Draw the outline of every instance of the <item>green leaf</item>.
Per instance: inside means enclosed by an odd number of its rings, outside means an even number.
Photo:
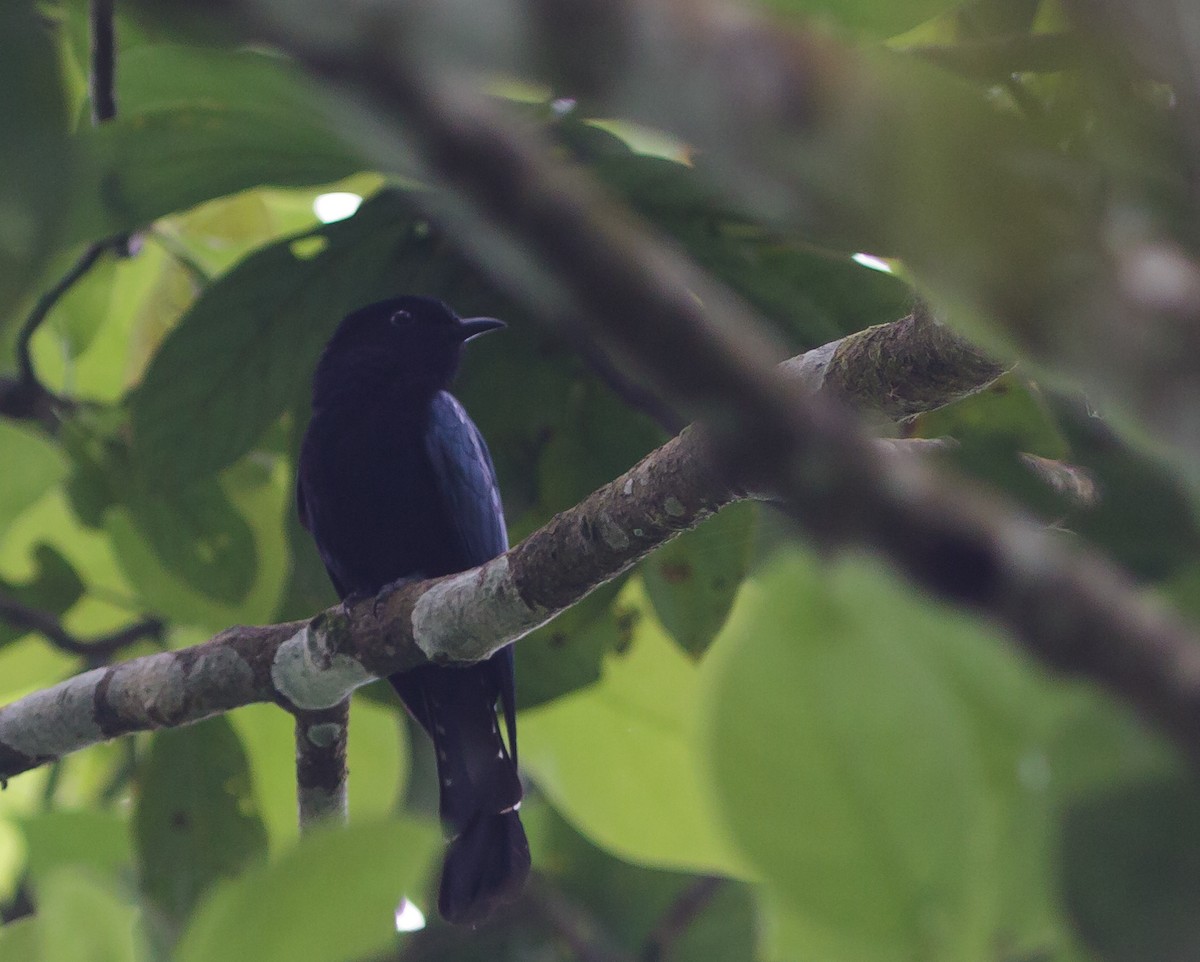
[[[1051,802],[1038,759],[1055,708],[1032,673],[970,620],[910,594],[873,566],[845,563],[828,572],[809,556],[782,554],[748,582],[705,665],[709,677],[707,723],[712,782],[726,826],[785,911],[789,941],[801,957],[882,960],[984,958],[1000,934],[1020,946],[1041,938],[1046,922],[1045,898],[1021,898],[1031,889],[1044,894],[1048,878],[1047,838]]]
[[[35,879],[43,878],[64,868],[85,866],[94,871],[98,877],[111,876],[131,863],[132,855],[129,823],[127,819],[107,811],[52,811],[19,819],[19,823],[27,844],[27,869]]]
[[[245,519],[237,512],[217,481],[210,477],[181,490],[160,489],[130,492],[124,507],[132,524],[167,570],[212,599],[233,605],[245,598],[254,582],[257,564],[253,534]]]
[[[696,657],[705,651],[724,623],[748,568],[754,527],[757,514],[755,504],[743,503],[729,506],[695,530],[683,534],[648,558],[641,569],[647,592],[658,618],[683,649]]]
[[[251,449],[291,403],[304,395],[321,348],[345,312],[394,293],[406,286],[402,258],[414,224],[409,207],[387,192],[366,203],[354,217],[260,250],[208,287],[163,343],[132,398],[130,413],[136,458],[142,470],[164,488],[179,488],[193,479],[210,476]]]
[[[41,950],[41,928],[37,917],[27,917],[0,926],[0,962],[40,962],[44,957]]]
[[[622,577],[602,586],[521,641],[515,648],[518,702],[522,710],[544,703],[600,680],[605,656],[628,645],[630,624],[637,618],[637,612],[619,605],[616,599],[627,578]]]
[[[702,750],[698,741],[699,711],[699,679],[697,666],[669,639],[630,585],[621,601],[640,610],[627,651],[607,658],[600,683],[521,714],[520,758],[553,804],[578,830],[607,851],[641,865],[742,875],[746,870],[719,829],[702,777]]]
[[[54,242],[67,195],[64,186],[72,181],[74,156],[66,132],[66,105],[57,53],[44,26],[39,23],[35,3],[12,0],[0,6],[0,36],[4,36],[4,55],[0,59],[0,87],[5,93],[0,102],[0,168],[5,173],[0,182],[0,324],[14,306],[20,303]]]
[[[147,956],[137,930],[138,911],[117,896],[112,879],[75,869],[63,868],[38,881],[36,892],[37,925],[41,938],[41,959],[45,962],[134,962]]]
[[[313,102],[321,94],[287,59],[259,52],[215,50],[173,45],[148,45],[129,50],[122,58],[118,78],[119,115],[99,128],[82,127],[77,139],[85,161],[72,216],[71,237],[85,240],[139,228],[168,213],[259,185],[300,186],[335,181],[364,168],[359,154],[331,133]]]
[[[157,731],[139,777],[140,793],[133,824],[144,893],[163,915],[170,931],[180,931],[202,895],[220,879],[232,877],[266,856],[267,833],[256,810],[250,770],[242,745],[226,719],[217,717],[192,726]]]
[[[434,826],[408,820],[359,825],[345,830],[325,829],[304,837],[293,850],[274,864],[250,871],[239,880],[220,886],[201,908],[178,948],[176,962],[342,962],[377,956],[396,940],[394,913],[400,898],[420,892],[434,855],[440,850],[440,834]]]
[[[747,211],[737,209],[712,191],[702,168],[662,158],[639,155],[612,143],[612,137],[595,138],[596,131],[588,123],[575,121],[557,125],[554,131],[593,167],[595,174],[645,218],[675,239],[702,268],[728,285],[779,327],[793,352],[814,347],[874,324],[893,320],[911,311],[912,293],[905,281],[886,273],[864,267],[851,259],[852,250],[839,253],[814,247],[809,240],[786,237],[758,226]],[[579,131],[591,132],[581,139]]]
[[[66,462],[60,450],[39,431],[6,420],[0,423],[0,446],[4,459],[4,471],[3,482],[0,486],[0,537],[13,520],[65,477],[67,470]]]
[[[883,39],[903,33],[936,16],[958,7],[962,0],[758,0],[771,11],[785,15],[831,21],[841,28],[865,39]]]
[[[1151,959],[1191,959],[1200,956],[1200,922],[1195,909],[1200,896],[1200,787],[1194,778],[1177,776],[1124,786],[1111,786],[1069,808],[1063,821],[1063,887],[1067,908],[1085,942],[1106,962],[1141,962]]]
[[[165,523],[160,536],[174,528],[177,538],[192,538],[191,548],[182,540],[162,549],[177,558],[173,569],[148,540],[131,509],[122,506],[109,510],[103,518],[118,563],[138,593],[143,605],[174,620],[218,631],[232,623],[268,622],[278,605],[287,571],[286,545],[282,525],[283,511],[292,509],[294,501],[287,468],[280,459],[264,458],[241,461],[223,474],[218,491],[221,500],[215,520],[230,527],[210,526],[204,516],[186,512],[191,492],[162,492],[155,501]],[[221,570],[211,563],[216,556],[229,558],[229,569]],[[178,502],[180,514],[171,514]],[[213,542],[211,553],[204,545]]]

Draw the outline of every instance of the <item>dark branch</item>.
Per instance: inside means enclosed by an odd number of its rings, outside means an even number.
[[[122,650],[142,640],[162,641],[165,625],[157,618],[143,619],[114,632],[90,639],[81,639],[65,629],[59,619],[52,614],[26,605],[11,598],[0,596],[0,618],[13,627],[38,632],[54,647],[66,653],[83,657],[89,666],[97,666],[106,663]]]
[[[38,421],[51,432],[56,431],[61,414],[74,408],[76,403],[51,391],[38,380],[32,358],[31,346],[34,335],[63,296],[93,268],[113,242],[106,240],[90,244],[58,282],[39,298],[19,331],[15,349],[18,366],[17,380],[7,379],[0,380],[0,414],[15,418]]]
[[[350,699],[346,698],[329,709],[295,712],[295,727],[298,814],[301,830],[306,831],[325,821],[345,821],[348,815],[347,777],[347,747]]]
[[[115,89],[116,54],[114,20],[114,0],[90,0],[89,14],[91,41],[91,60],[89,82],[93,124],[98,125],[115,117],[117,112]]]
[[[651,932],[640,955],[640,962],[665,962],[669,957],[672,948],[677,941],[706,909],[725,883],[725,879],[715,876],[703,876],[688,885],[672,903]]]

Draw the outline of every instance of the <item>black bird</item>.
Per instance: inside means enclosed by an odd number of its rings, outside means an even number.
[[[301,523],[310,531],[339,597],[370,596],[396,580],[434,577],[475,567],[507,550],[507,536],[493,464],[481,434],[449,391],[465,341],[505,325],[494,318],[461,319],[438,299],[405,296],[369,305],[346,316],[326,347],[314,373],[312,414],[299,457],[297,496]],[[443,864],[438,910],[450,923],[475,923],[518,894],[531,866],[528,844],[516,811],[523,794],[517,770],[513,653],[508,646],[485,661],[465,667],[427,665],[389,678],[410,713],[433,739],[440,787],[440,815],[452,838]],[[498,731],[496,701],[502,702],[508,744]]]

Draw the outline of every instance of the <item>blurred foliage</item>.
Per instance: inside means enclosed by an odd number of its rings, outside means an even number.
[[[11,781],[0,804],[0,962],[136,962],[574,959],[579,938],[610,957],[709,962],[1115,962],[1196,958],[1200,790],[1172,749],[1108,696],[1042,672],[983,623],[918,596],[870,559],[832,559],[792,543],[771,510],[742,504],[680,538],[518,645],[522,762],[531,786],[524,814],[538,871],[526,897],[477,931],[454,930],[433,919],[439,832],[420,813],[420,765],[392,696],[371,691],[354,700],[350,828],[297,839],[291,720],[274,706],[252,706],[194,727],[102,745]],[[167,621],[169,646],[194,645],[229,625],[307,617],[334,600],[319,560],[295,519],[292,478],[315,358],[342,313],[397,291],[440,295],[461,313],[499,315],[510,328],[467,353],[457,390],[491,444],[514,541],[618,475],[666,438],[672,415],[595,346],[549,334],[420,213],[419,185],[397,164],[377,172],[325,91],[278,53],[238,45],[236,22],[119,13],[118,118],[96,129],[88,123],[85,0],[14,0],[0,7],[0,174],[0,377],[13,375],[20,322],[90,241],[138,230],[134,256],[107,256],[57,304],[31,344],[40,379],[84,405],[53,434],[22,421],[0,421],[0,596],[53,615],[81,639],[101,635],[151,613]],[[1148,452],[1041,371],[1021,367],[979,394],[902,426],[902,434],[956,439],[947,465],[1103,551],[1195,619],[1200,617],[1200,539],[1193,492],[1171,452]],[[709,157],[671,139],[536,93],[517,106],[568,158],[762,314],[784,356],[907,314],[914,296],[901,278],[862,266],[830,236],[897,236],[855,223],[801,237],[715,187]],[[1181,244],[1196,244],[1184,118],[1195,102],[1165,86],[1185,73],[1186,45],[1172,41],[1161,71],[1058,69],[981,81],[961,63],[954,96],[935,96],[921,117],[976,101],[960,156],[1020,145],[1003,163],[1044,175],[1073,197],[1111,191],[1113,237],[1160,230]],[[861,49],[1024,39],[1067,23],[1055,3],[1032,0],[756,0],[780,22],[816,20]],[[1036,274],[1043,251],[997,267],[993,254],[1020,244],[1024,222],[1002,189],[980,209],[958,202],[970,193],[906,169],[867,178],[856,156],[836,171],[857,210],[963,240],[956,285],[977,283],[984,303],[1005,269]],[[6,702],[82,669],[79,659],[0,619],[0,701]],[[1021,459],[1028,454],[1085,470],[1101,496],[1092,506],[1055,494]],[[707,875],[722,879],[660,953],[652,940]],[[312,201],[332,189],[366,198],[352,217],[322,225]],[[391,915],[402,895],[432,916],[424,932],[396,935]],[[1139,64],[1164,34],[1145,17],[1128,27]],[[931,69],[896,54],[886,68],[923,91]],[[897,164],[941,146],[906,143],[906,118],[896,118]]]

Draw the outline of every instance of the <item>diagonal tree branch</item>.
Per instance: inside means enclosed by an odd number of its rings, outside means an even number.
[[[556,165],[528,131],[520,132],[445,76],[430,78],[383,46],[352,35],[353,58],[339,56],[317,38],[279,31],[276,38],[317,73],[342,84],[355,108],[371,117],[371,143],[382,159],[416,156],[442,193],[428,196],[432,210],[491,272],[551,319],[571,317],[593,336],[624,354],[666,398],[712,425],[715,457],[706,464],[737,465],[740,479],[776,491],[809,534],[825,544],[863,546],[884,554],[909,578],[932,593],[988,614],[1038,658],[1060,670],[1082,674],[1131,701],[1194,755],[1200,756],[1200,641],[1192,630],[1096,552],[1074,549],[1021,513],[940,477],[913,458],[885,466],[846,412],[786,384],[770,366],[771,352],[745,308],[663,245],[647,237],[575,174]],[[513,590],[533,610],[561,599],[541,596],[537,586],[484,567],[480,587],[506,599]],[[718,507],[711,481],[699,500],[678,499],[681,516]],[[509,628],[502,602],[495,621],[460,621],[457,627]],[[388,138],[397,123],[405,133],[403,145]],[[465,586],[439,586],[449,600]]]
[[[694,526],[736,495],[709,465],[700,433],[691,428],[645,458],[638,465],[486,566],[446,579],[410,584],[348,610],[337,605],[311,621],[259,627],[232,627],[199,646],[135,659],[79,676],[0,708],[0,778],[7,778],[97,742],[131,732],[186,724],[254,702],[275,702],[300,715],[323,712],[338,704],[356,687],[374,678],[421,663],[425,658],[473,660],[530,631],[685,528]],[[791,375],[805,391],[824,391],[830,357],[865,357],[855,343],[880,334],[875,327],[818,349],[821,363],[791,363]],[[905,352],[922,360],[905,373],[905,383],[915,382],[969,346],[938,337],[922,347],[910,343]],[[327,789],[337,774],[300,778],[301,811],[324,812],[316,791],[304,802],[305,786]],[[981,381],[938,397],[923,392],[934,407],[986,385]],[[906,319],[895,323],[912,339],[922,338],[929,328]],[[318,763],[311,772],[332,771]]]

